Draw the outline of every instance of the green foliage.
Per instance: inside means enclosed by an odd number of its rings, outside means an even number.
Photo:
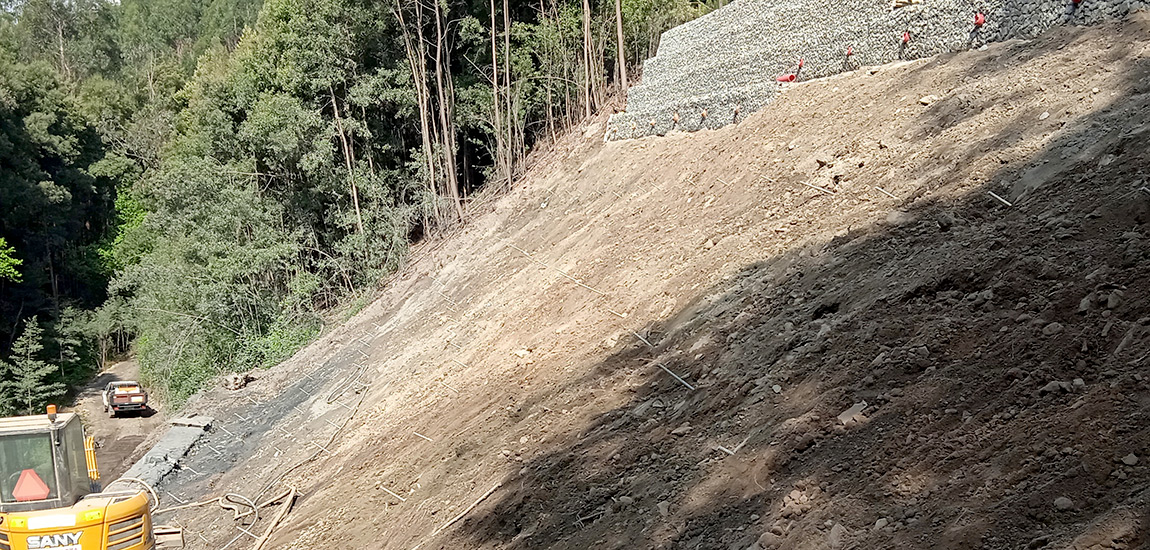
[[[106,229],[112,182],[89,171],[101,154],[102,142],[75,99],[47,65],[18,63],[10,56],[0,64],[0,157],[0,231],[0,277],[11,284],[0,285],[0,334],[5,342],[14,341],[8,359],[0,370],[0,385],[17,401],[0,405],[9,412],[39,407],[47,400],[64,394],[64,382],[80,382],[89,370],[81,366],[86,345],[77,313],[65,304],[72,302],[90,307],[102,300],[106,279],[93,246],[100,232]],[[55,367],[42,362],[45,345],[59,358]],[[39,325],[39,314],[46,314],[52,334],[44,335]],[[23,322],[26,328],[19,340],[6,333]],[[14,249],[20,249],[22,258],[13,257]]]
[[[371,284],[398,267],[406,254],[407,234],[423,196],[409,192],[404,167],[397,168],[396,147],[387,139],[374,138],[374,127],[387,128],[398,113],[410,114],[410,95],[400,87],[403,73],[394,38],[356,4],[340,1],[307,2],[272,0],[265,5],[258,23],[244,36],[234,52],[211,51],[202,58],[194,77],[180,93],[179,121],[158,165],[132,191],[133,200],[146,211],[134,224],[125,224],[111,255],[121,254],[131,242],[131,261],[120,270],[110,288],[130,312],[143,371],[180,400],[216,373],[266,366],[287,357],[318,333],[318,311],[333,306],[347,293]],[[341,127],[355,144],[354,159],[345,158],[339,135]],[[355,185],[364,230],[359,229],[350,187]]]
[[[94,316],[92,312],[71,307],[64,307],[56,320],[50,325],[50,329],[45,336],[46,349],[57,361],[62,379],[68,385],[83,384],[97,370],[93,345],[93,322]]]
[[[317,317],[310,316],[302,318],[278,320],[265,334],[257,338],[246,341],[245,355],[250,358],[245,362],[261,367],[271,367],[291,357],[297,351],[313,341],[320,331],[322,324]]]
[[[23,261],[13,256],[15,252],[14,248],[8,247],[6,241],[0,236],[0,280],[6,280],[14,282],[21,282],[21,276],[17,268],[22,265]]]
[[[152,238],[141,230],[148,211],[132,190],[158,162],[174,122],[172,97],[192,72],[198,52],[220,43],[234,43],[259,6],[250,0],[181,0],[112,2],[108,0],[20,0],[6,4],[0,15],[0,338],[0,357],[10,356],[0,367],[0,393],[9,394],[17,367],[31,365],[25,360],[17,361],[12,332],[35,316],[47,330],[40,335],[42,352],[56,363],[54,383],[81,383],[93,369],[95,359],[125,349],[130,323],[88,313],[105,300],[108,278],[134,264],[148,251]],[[203,35],[204,27],[219,27],[225,12],[232,27],[225,35]],[[106,308],[101,311],[125,314],[124,308]],[[188,14],[203,16],[187,22]]]
[[[147,381],[178,403],[219,373],[269,366],[290,356],[317,335],[332,311],[359,311],[380,281],[403,265],[412,233],[433,230],[426,222],[456,207],[451,196],[479,189],[493,169],[497,131],[521,159],[537,141],[548,141],[605,98],[589,98],[587,77],[600,97],[614,63],[614,2],[592,1],[593,66],[585,67],[582,0],[510,3],[511,33],[504,37],[502,5],[497,3],[499,75],[508,60],[511,84],[493,92],[489,3],[447,0],[432,4],[368,0],[15,0],[0,16],[0,341],[14,341],[13,327],[27,327],[0,367],[0,415],[41,403],[133,344]],[[633,64],[652,53],[662,31],[725,3],[721,0],[623,0],[626,57]],[[496,98],[505,110],[500,128],[492,120]],[[396,5],[409,16],[402,24],[396,17]],[[418,49],[410,53],[405,34]]]
[[[15,62],[11,58],[0,61],[0,166],[0,239],[20,253],[20,279],[0,286],[0,342],[13,342],[12,332],[26,318],[37,314],[52,321],[69,302],[84,307],[93,307],[103,300],[106,280],[94,245],[109,228],[115,182],[90,170],[103,155],[104,143],[73,95],[48,64]],[[2,262],[12,268],[10,260]],[[0,254],[11,259],[11,253]]]
[[[12,373],[12,365],[3,360],[0,360],[0,417],[11,416],[17,414],[19,405]]]
[[[24,0],[17,5],[16,16],[19,22],[16,28],[16,41],[22,58],[27,61],[42,60],[51,62],[59,75],[68,80],[77,80],[92,75],[118,70],[120,60],[111,31],[115,28],[115,12],[114,5],[103,0]]]
[[[129,241],[130,237],[138,234],[137,229],[142,225],[147,213],[143,206],[133,196],[130,183],[138,181],[141,171],[137,164],[123,155],[110,154],[88,168],[91,174],[117,182],[114,209],[115,230],[107,232],[96,246],[102,272],[106,277],[137,262],[144,251],[139,243]]]
[[[67,387],[61,382],[55,382],[51,380],[59,368],[42,360],[41,355],[44,348],[42,343],[43,331],[39,326],[37,318],[34,316],[26,321],[24,331],[12,346],[11,365],[7,367],[11,375],[9,387],[13,396],[15,409],[24,414],[34,414],[48,404],[50,400],[64,395]]]

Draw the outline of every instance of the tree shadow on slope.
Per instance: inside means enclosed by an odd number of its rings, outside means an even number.
[[[638,343],[620,350],[568,387],[573,396],[585,388],[614,388],[626,398],[579,432],[526,460],[519,475],[457,527],[477,548],[623,548],[746,549],[760,543],[768,548],[970,548],[1137,547],[1150,542],[1150,417],[1150,381],[1140,375],[1150,363],[1150,256],[1146,232],[1150,220],[1150,94],[1129,92],[1032,156],[1027,166],[1050,166],[1040,187],[1007,208],[984,191],[1014,186],[1020,169],[1003,170],[959,200],[921,198],[887,223],[748,266],[653,330],[653,349]],[[1132,84],[1150,79],[1150,60],[1142,59],[1120,69]],[[1063,148],[1082,143],[1112,160],[1063,156]],[[839,414],[864,401],[863,413],[841,423]],[[683,376],[696,389],[689,390],[657,365]],[[1014,124],[1024,126],[1032,119],[1020,114]]]

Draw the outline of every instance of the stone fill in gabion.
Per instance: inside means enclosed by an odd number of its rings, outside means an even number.
[[[904,7],[876,0],[737,0],[723,8],[664,33],[656,57],[645,61],[642,83],[629,89],[627,110],[611,117],[605,138],[610,140],[662,135],[672,130],[691,131],[728,125],[767,105],[783,84],[776,82],[779,76],[798,72],[798,80],[817,78],[865,66],[924,57],[972,48],[1012,38],[1031,38],[1058,24],[1089,25],[1124,16],[1131,11],[1150,8],[1150,0],[899,0]],[[983,25],[974,24],[979,13],[983,14]]]

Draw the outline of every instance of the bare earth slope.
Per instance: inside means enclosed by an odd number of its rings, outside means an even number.
[[[1128,22],[1090,29],[1062,29],[1040,39],[849,74],[791,87],[766,111],[719,131],[603,144],[601,127],[574,136],[461,233],[424,250],[378,301],[328,337],[239,391],[209,390],[191,408],[220,420],[163,490],[165,505],[235,491],[258,500],[291,485],[300,491],[295,508],[272,537],[271,548],[457,549],[1040,548],[1141,548],[1150,544],[1150,102],[1150,16],[1141,13]],[[191,548],[248,548],[255,542],[218,509],[196,508],[160,517],[189,527]],[[865,400],[861,414],[840,423],[839,414]],[[249,530],[259,534],[269,525],[267,510]]]

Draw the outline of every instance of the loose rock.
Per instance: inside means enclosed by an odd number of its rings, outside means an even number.
[[[1066,389],[1065,382],[1053,381],[1047,384],[1038,390],[1040,395],[1044,394],[1057,393]]]
[[[768,531],[762,534],[757,541],[758,545],[765,550],[769,550],[777,547],[781,542],[781,537],[772,532]]]
[[[838,416],[839,423],[845,424],[856,417],[858,415],[867,407],[867,403],[863,401],[853,405]]]
[[[226,376],[223,381],[223,385],[226,389],[234,391],[246,387],[249,382],[255,380],[255,378],[247,374],[242,373],[240,374],[231,374]]]
[[[1081,300],[1078,309],[1078,313],[1085,313],[1094,307],[1095,303],[1095,297],[1094,293],[1089,294]]]
[[[832,550],[841,550],[844,546],[844,541],[846,530],[841,524],[835,523],[833,527],[832,527],[828,536],[828,544]]]

